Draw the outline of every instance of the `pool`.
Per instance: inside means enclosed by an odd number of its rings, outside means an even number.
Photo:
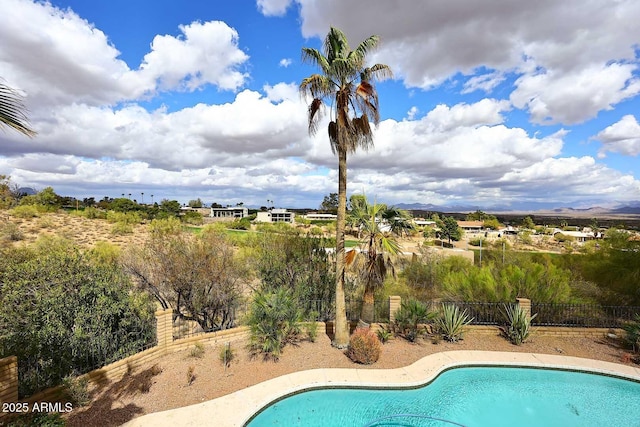
[[[466,427],[533,426],[575,426],[586,427],[617,426],[640,427],[640,383],[609,376],[572,371],[514,367],[459,367],[444,371],[428,385],[410,389],[363,389],[341,388],[311,390],[292,395],[268,406],[249,421],[246,427],[281,426],[368,426],[372,427],[391,426],[428,426],[439,427],[461,425]]]

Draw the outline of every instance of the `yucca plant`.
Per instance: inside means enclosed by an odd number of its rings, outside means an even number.
[[[437,319],[437,324],[444,339],[450,342],[456,342],[463,339],[464,329],[466,326],[472,322],[473,318],[469,318],[466,310],[460,311],[458,307],[452,304],[443,304],[441,315]]]
[[[521,307],[519,305],[511,304],[504,304],[504,313],[507,320],[507,326],[502,329],[505,336],[515,345],[520,345],[527,340],[531,333],[531,320],[537,316],[537,313],[531,316]]]

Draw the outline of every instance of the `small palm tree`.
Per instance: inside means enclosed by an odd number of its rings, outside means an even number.
[[[28,119],[25,112],[26,108],[23,102],[23,98],[19,92],[5,84],[3,81],[0,81],[0,127],[5,126],[13,129],[29,137],[35,136],[36,132],[29,126]]]
[[[308,111],[309,134],[313,134],[317,131],[324,103],[328,101],[332,108],[328,131],[332,151],[338,155],[338,206],[336,226],[336,308],[335,334],[333,345],[340,348],[347,347],[349,338],[349,329],[346,317],[346,308],[344,291],[345,261],[344,237],[346,214],[347,174],[347,154],[356,152],[360,148],[365,150],[373,146],[373,135],[370,126],[370,121],[377,125],[379,121],[378,96],[372,83],[373,79],[383,79],[391,76],[391,70],[387,65],[379,64],[367,67],[365,63],[367,55],[378,44],[379,36],[371,36],[364,40],[353,51],[349,46],[346,36],[338,29],[331,27],[325,39],[322,52],[313,48],[302,48],[303,60],[320,68],[321,73],[312,75],[302,80],[299,89],[301,94],[311,99]]]
[[[374,315],[374,293],[383,283],[388,274],[395,274],[394,262],[394,256],[401,252],[401,247],[396,238],[405,234],[414,228],[408,213],[400,209],[382,204],[369,204],[363,196],[362,198],[352,198],[352,209],[349,213],[348,222],[352,227],[356,229],[361,240],[360,244],[361,256],[354,249],[347,254],[347,263],[355,267],[364,285],[363,302],[360,319],[367,323],[372,323]]]

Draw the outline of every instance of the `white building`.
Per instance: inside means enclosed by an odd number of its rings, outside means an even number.
[[[262,222],[269,223],[284,222],[293,224],[295,221],[295,215],[293,212],[289,212],[285,209],[279,209],[273,208],[266,212],[258,212],[256,217],[255,222]]]
[[[240,219],[248,216],[248,208],[239,206],[234,207],[211,208],[209,217],[221,220],[229,220]]]
[[[333,214],[323,213],[317,213],[311,212],[304,215],[305,219],[310,220],[335,220],[337,219],[337,215]]]

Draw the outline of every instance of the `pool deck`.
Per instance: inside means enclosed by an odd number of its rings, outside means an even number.
[[[406,367],[393,369],[378,369],[338,368],[318,369],[296,372],[269,380],[213,400],[176,409],[144,415],[128,422],[122,426],[133,427],[153,426],[157,427],[202,426],[222,426],[227,427],[242,426],[259,410],[278,398],[303,390],[327,387],[404,387],[419,386],[431,381],[442,371],[453,367],[486,365],[509,366],[523,366],[577,370],[617,376],[640,381],[640,368],[620,364],[588,359],[556,355],[482,351],[473,351],[449,351],[429,355]]]

